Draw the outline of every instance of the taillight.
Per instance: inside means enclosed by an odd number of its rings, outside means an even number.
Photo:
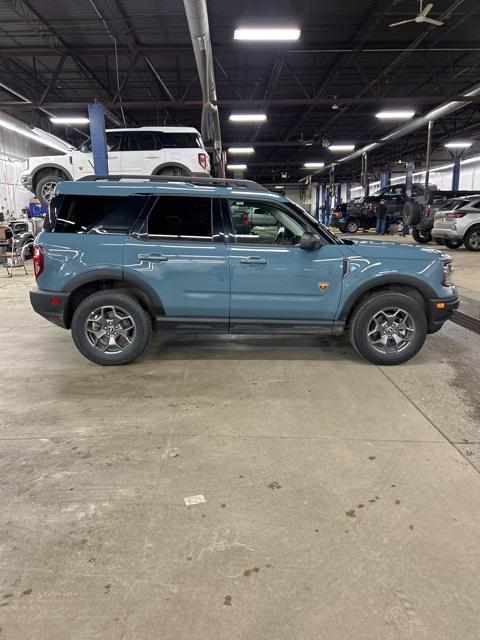
[[[242,213],[242,223],[244,226],[248,226],[249,224],[249,217],[248,213],[244,213],[243,215]]]
[[[457,218],[461,218],[465,216],[467,212],[458,211],[454,211],[447,214],[448,217]]]
[[[431,211],[429,207],[425,207],[423,211],[423,216],[425,217],[429,217],[431,212]]]
[[[44,249],[43,245],[34,245],[33,257],[33,261],[35,277],[38,278],[44,270]]]
[[[198,153],[198,162],[202,168],[206,170],[207,168],[207,154],[203,153]]]

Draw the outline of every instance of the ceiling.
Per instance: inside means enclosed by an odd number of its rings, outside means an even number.
[[[480,79],[480,0],[436,0],[430,16],[446,21],[442,28],[413,23],[392,29],[387,24],[414,17],[418,10],[418,0],[207,0],[222,134],[224,146],[241,143],[255,146],[256,153],[248,158],[248,177],[265,182],[280,180],[283,171],[296,181],[307,173],[301,166],[308,161],[332,162],[336,156],[322,146],[322,139],[362,146],[377,140],[395,124],[379,122],[373,115],[382,108],[412,107],[418,115],[461,94]],[[50,126],[49,115],[86,115],[86,104],[96,98],[105,104],[119,125],[125,120],[128,125],[177,124],[200,127],[201,91],[182,0],[173,0],[0,0],[0,109],[32,125],[41,126],[75,143],[83,139],[79,129]],[[480,136],[480,104],[476,102],[437,122],[434,128],[434,150],[453,137]],[[236,26],[297,24],[302,30],[300,41],[292,43],[243,43],[232,40]],[[371,157],[372,170],[406,158],[420,161],[425,150],[426,132],[418,131],[377,150]],[[268,122],[255,126],[229,123],[229,113],[250,110],[266,111]],[[341,166],[342,175],[355,177],[360,171],[360,160]]]

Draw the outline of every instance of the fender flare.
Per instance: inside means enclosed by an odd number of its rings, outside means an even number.
[[[165,315],[164,307],[160,298],[154,289],[140,277],[132,272],[124,273],[121,269],[101,268],[97,268],[79,274],[69,281],[61,291],[67,293],[72,293],[80,287],[90,283],[108,280],[122,283],[135,289],[142,294],[142,299],[147,305],[153,316]]]
[[[67,169],[61,165],[54,163],[46,163],[36,166],[32,171],[32,186],[36,179],[36,177],[40,171],[51,168],[60,170],[67,175],[68,180],[73,181],[73,177],[71,173]]]
[[[192,175],[192,171],[187,166],[180,162],[172,161],[166,161],[157,166],[151,173],[151,175],[156,175],[163,169],[167,167],[175,167],[187,171],[187,175],[190,176]]]
[[[438,294],[429,284],[418,278],[407,275],[397,274],[391,275],[387,275],[377,276],[357,287],[351,292],[343,303],[339,311],[337,319],[345,321],[356,303],[364,294],[379,287],[389,285],[398,285],[409,286],[419,291],[426,301],[438,298]],[[428,305],[425,306],[428,310]]]

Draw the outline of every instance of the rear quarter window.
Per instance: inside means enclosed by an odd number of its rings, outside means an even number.
[[[46,230],[58,233],[88,233],[125,234],[129,233],[148,200],[148,196],[141,195],[123,196],[81,196],[65,195],[53,200],[47,221]]]
[[[162,148],[204,148],[203,142],[198,133],[169,132],[169,133],[160,132],[159,136]]]

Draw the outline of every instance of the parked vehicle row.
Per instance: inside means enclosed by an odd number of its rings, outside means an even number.
[[[210,160],[199,133],[194,127],[149,127],[110,129],[106,131],[109,174],[131,175],[208,176],[210,172]],[[58,183],[62,181],[77,180],[94,173],[91,142],[89,139],[76,150],[62,155],[35,157],[28,159],[19,178],[20,183],[34,194],[42,204],[48,205]]]

